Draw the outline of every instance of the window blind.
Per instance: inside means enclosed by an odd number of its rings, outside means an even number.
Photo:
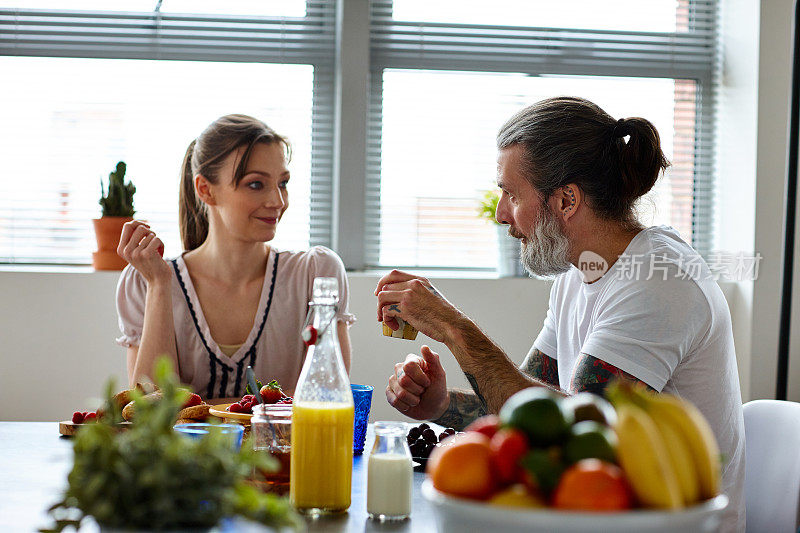
[[[701,253],[708,253],[711,241],[714,180],[714,103],[718,56],[718,8],[716,0],[653,2],[652,14],[643,10],[633,22],[613,10],[615,3],[630,11],[632,3],[604,1],[604,17],[584,16],[576,27],[547,27],[547,20],[579,20],[557,12],[549,17],[540,13],[544,9],[574,12],[576,8],[595,9],[594,4],[573,0],[558,3],[499,1],[490,5],[463,1],[462,9],[442,10],[429,17],[423,9],[414,9],[415,0],[373,0],[371,4],[371,77],[369,118],[367,263],[376,266],[392,265],[402,255],[406,266],[494,268],[493,253],[468,258],[456,253],[463,245],[475,249],[494,245],[493,229],[474,226],[469,206],[476,206],[479,189],[467,174],[484,173],[488,189],[495,179],[494,136],[503,121],[520,108],[546,96],[573,94],[594,100],[616,117],[642,116],[656,123],[673,166],[654,191],[655,201],[642,201],[643,220],[674,225]],[[427,227],[439,228],[442,242],[427,248],[418,228],[405,234],[410,243],[403,254],[394,254],[399,237],[396,229],[412,223],[408,201],[401,209],[391,203],[395,192],[388,181],[409,170],[386,154],[398,140],[413,131],[414,120],[422,126],[417,144],[404,147],[416,154],[431,152],[430,164],[435,166],[436,158],[471,159],[477,151],[489,161],[456,168],[449,196],[441,189],[439,206],[431,209],[430,190],[448,178],[443,167],[429,173],[427,183],[409,197],[426,204]],[[447,126],[426,137],[424,133],[434,127],[424,117],[453,104],[446,114],[453,118]],[[464,140],[459,146],[448,142],[461,130],[469,130],[484,140]],[[386,115],[394,109],[392,98],[406,103],[406,117]],[[462,213],[459,231],[449,219],[459,208]],[[511,15],[490,25],[482,23],[500,12]],[[654,100],[639,107],[628,101],[643,97]],[[490,108],[503,116],[489,116],[480,110]],[[671,16],[666,25],[662,21],[665,8]],[[636,25],[654,30],[630,31]],[[461,203],[462,207],[444,206],[447,202]],[[413,171],[426,173],[424,163]],[[400,89],[403,76],[408,88]],[[437,105],[426,106],[441,97]]]
[[[295,186],[304,179],[308,181],[291,206],[306,219],[299,222],[306,234],[297,236],[297,227],[284,229],[293,245],[330,245],[331,209],[330,187],[334,48],[334,5],[323,0],[307,0],[304,16],[275,16],[17,9],[0,9],[0,56],[55,58],[89,58],[107,60],[164,60],[165,76],[151,79],[154,98],[178,98],[181,104],[192,101],[194,94],[176,95],[174,88],[158,84],[176,84],[169,71],[171,62],[180,61],[180,67],[171,70],[188,72],[184,91],[199,83],[197,93],[205,96],[208,86],[220,87],[218,101],[194,102],[198,114],[218,113],[193,130],[195,136],[215,117],[228,112],[249,112],[264,119],[282,133],[303,137],[295,140],[295,172],[307,175],[294,177]],[[88,135],[97,130],[87,116],[68,106],[63,111],[61,123],[72,125],[58,136],[53,131],[40,149],[46,150],[60,140],[79,152],[69,154],[75,159],[83,158],[84,175],[77,179],[90,181],[92,191],[84,194],[87,185],[71,183],[64,175],[60,186],[36,178],[39,173],[60,173],[58,165],[43,170],[30,160],[12,175],[6,168],[0,177],[6,195],[0,207],[0,262],[88,264],[94,248],[90,219],[99,216],[99,178],[105,178],[117,161],[94,161],[90,145],[74,146],[80,129]],[[178,204],[137,194],[136,207],[139,213],[173,226]],[[110,101],[129,84],[126,77],[142,69],[109,69],[109,75],[118,76],[107,83]],[[89,110],[92,117],[104,123],[111,119],[102,116],[109,108],[102,103]],[[176,176],[183,151],[177,152],[167,174]],[[75,198],[83,194],[92,200],[76,211]],[[21,102],[6,95],[1,105],[14,106]],[[247,70],[247,66],[269,64],[257,71]],[[297,150],[304,151],[307,162],[301,162]],[[155,128],[168,129],[171,124],[154,124]],[[134,177],[135,167],[129,163],[129,176]],[[306,65],[310,66],[310,77],[303,73]]]

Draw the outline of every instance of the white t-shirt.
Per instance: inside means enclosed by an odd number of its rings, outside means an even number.
[[[551,290],[548,310],[543,327],[532,347],[557,360],[560,387],[571,390],[571,380],[581,353],[585,353],[627,372],[655,389],[682,397],[696,405],[710,423],[726,462],[723,467],[723,489],[731,501],[724,520],[723,531],[744,531],[745,521],[744,492],[745,441],[740,389],[729,308],[723,294],[702,258],[669,226],[647,228],[636,235],[623,254],[599,280],[590,284],[584,283],[581,272],[574,267],[556,279]]]

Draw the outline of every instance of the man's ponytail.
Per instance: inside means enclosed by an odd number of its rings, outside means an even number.
[[[661,173],[668,167],[669,163],[661,150],[659,134],[653,124],[644,118],[634,117],[619,120],[614,128],[614,134],[619,152],[619,166],[621,182],[620,187],[620,195],[624,203],[631,203],[648,192],[653,187]],[[627,142],[623,139],[628,136]]]
[[[197,199],[194,187],[194,174],[192,162],[196,141],[192,140],[183,159],[180,182],[179,201],[180,234],[184,250],[189,251],[199,247],[205,240],[208,234],[208,221],[204,204]]]

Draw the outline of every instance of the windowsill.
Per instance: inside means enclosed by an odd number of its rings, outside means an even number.
[[[119,275],[120,271],[97,271],[88,265],[28,265],[0,264],[0,272],[19,273],[66,274],[80,274]],[[525,277],[513,278],[500,278],[494,271],[471,271],[456,269],[436,269],[432,270],[420,269],[403,269],[404,271],[421,276],[438,279],[485,279],[490,280],[507,279],[529,279]],[[369,269],[361,271],[348,271],[347,275],[351,277],[368,278],[379,278],[387,273],[392,269]]]

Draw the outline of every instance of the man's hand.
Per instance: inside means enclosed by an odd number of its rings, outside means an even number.
[[[386,392],[387,402],[406,416],[419,420],[428,420],[437,418],[445,412],[449,403],[449,398],[446,386],[446,374],[440,363],[438,354],[430,350],[429,346],[423,346],[421,350],[421,357],[415,354],[409,354],[404,362],[395,364],[394,373],[390,376]]]
[[[412,275],[398,270],[394,270],[379,280],[375,293],[378,297],[377,316],[379,322],[384,322],[395,331],[399,326],[394,317],[401,318],[419,331],[440,342],[448,343],[448,327],[455,324],[461,313],[436,290],[426,278]]]

